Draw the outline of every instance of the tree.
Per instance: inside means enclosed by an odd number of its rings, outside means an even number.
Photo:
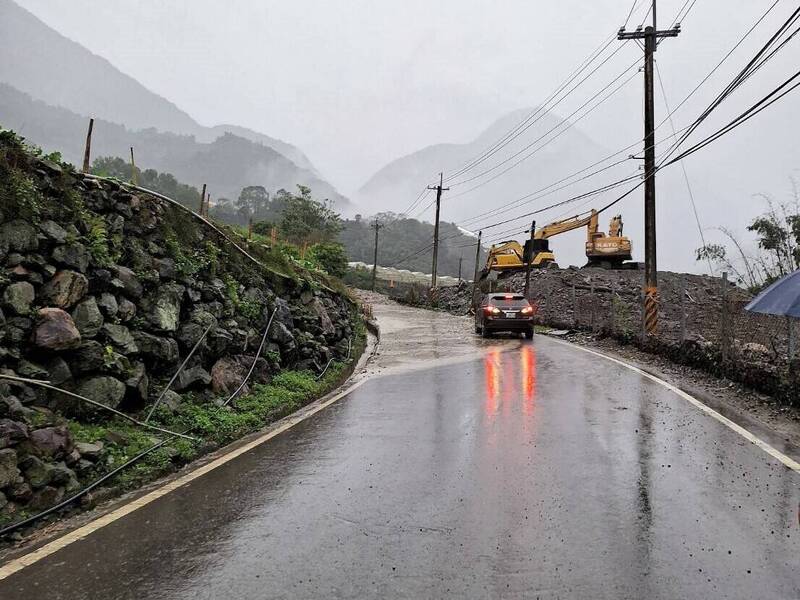
[[[200,193],[195,187],[179,182],[171,173],[161,173],[153,169],[147,169],[143,171],[137,166],[136,170],[138,186],[152,190],[175,200],[192,210],[198,210],[200,199]],[[92,164],[92,173],[100,176],[113,177],[125,181],[131,181],[131,164],[120,157],[98,157]]]
[[[328,274],[337,277],[343,277],[347,270],[347,255],[343,246],[338,243],[327,242],[316,244],[310,248],[310,255]]]
[[[745,252],[744,246],[732,232],[724,228],[719,228],[735,249],[734,259],[729,256],[726,246],[719,244],[707,244],[696,251],[696,260],[708,260],[723,270],[731,272],[738,281],[753,291],[757,291],[779,278],[800,268],[800,191],[795,181],[792,180],[792,200],[779,204],[766,194],[759,195],[766,203],[769,210],[752,221],[747,230],[755,233],[758,251],[754,253]]]
[[[297,185],[299,194],[289,195],[286,199],[286,205],[282,213],[280,224],[281,233],[290,241],[297,244],[310,242],[314,243],[334,240],[342,228],[340,217],[327,204],[313,199],[310,188],[302,185]]]
[[[252,218],[255,222],[265,218],[269,208],[270,199],[269,194],[263,186],[247,186],[242,189],[237,201],[237,208],[242,220],[246,223]]]

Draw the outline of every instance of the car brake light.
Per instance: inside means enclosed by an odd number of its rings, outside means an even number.
[[[532,314],[536,311],[535,310],[533,306],[528,306],[524,308],[521,311],[522,314]]]
[[[485,312],[489,313],[490,314],[498,314],[502,311],[498,308],[494,306],[490,305],[484,308]]]
[[[503,297],[506,299],[512,299],[513,297],[513,295],[511,294],[507,294]]]

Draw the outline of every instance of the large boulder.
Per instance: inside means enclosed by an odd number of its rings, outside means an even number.
[[[7,286],[2,298],[4,306],[11,309],[15,313],[19,315],[26,315],[30,312],[30,307],[35,298],[35,291],[33,285],[26,281],[21,281]]]
[[[34,492],[30,501],[29,506],[34,509],[44,509],[54,505],[61,501],[64,495],[64,489],[50,486],[46,486],[41,489]]]
[[[39,321],[34,331],[33,338],[33,343],[40,348],[55,351],[59,351],[77,347],[81,341],[81,335],[69,314],[58,308],[44,308],[39,311]]]
[[[52,257],[56,262],[78,270],[83,273],[88,267],[90,260],[90,254],[84,245],[78,242],[74,242],[58,246],[53,250]]]
[[[15,450],[8,448],[0,450],[0,489],[10,485],[14,483],[19,475],[19,471],[17,468],[17,454]]]
[[[140,362],[135,362],[128,371],[128,376],[125,382],[127,389],[127,396],[138,403],[142,403],[146,401],[148,397],[149,385],[149,378],[144,364]]]
[[[5,418],[0,419],[0,448],[16,444],[29,438],[29,433],[28,426],[23,422]]]
[[[126,298],[121,298],[118,304],[118,315],[121,321],[126,322],[132,319],[136,315],[137,309],[136,305],[132,302]]]
[[[97,441],[93,443],[87,442],[76,442],[75,447],[81,456],[90,460],[97,460],[101,455],[104,446],[102,441]]]
[[[150,307],[147,314],[148,321],[153,328],[159,331],[168,332],[173,332],[177,330],[180,320],[181,304],[181,300],[184,294],[185,288],[177,284],[171,283],[159,287],[151,298],[148,299]]]
[[[236,358],[238,357],[223,357],[216,361],[211,370],[211,384],[213,392],[217,394],[231,394],[242,382],[247,373],[248,367]],[[243,393],[247,394],[249,390],[244,390]]]
[[[67,270],[63,270],[58,272],[42,289],[40,294],[43,301],[51,305],[61,308],[67,308],[72,306],[84,297],[88,289],[88,279],[82,274]]]
[[[117,315],[119,308],[119,306],[115,296],[108,292],[103,292],[97,301],[98,306],[105,316],[111,318]]]
[[[181,371],[174,385],[176,391],[183,391],[193,388],[209,386],[212,379],[210,374],[200,366],[195,366]]]
[[[223,357],[216,361],[211,370],[211,386],[215,394],[228,395],[235,391],[244,380],[252,364],[253,357],[245,355]],[[249,383],[267,381],[269,377],[269,364],[264,358],[258,358]],[[249,388],[246,384],[242,391],[243,396],[249,392]]]
[[[28,252],[37,250],[38,245],[37,230],[27,222],[23,220],[15,220],[5,223],[0,226],[0,245],[5,251]]]
[[[95,336],[103,325],[104,320],[94,297],[91,297],[79,303],[73,310],[71,314],[74,322],[80,333],[83,338],[90,338]]]
[[[188,351],[200,340],[206,328],[197,323],[188,322],[182,325],[179,329],[176,336],[177,340],[182,344],[184,348]]]
[[[68,235],[66,230],[53,220],[47,220],[39,224],[40,231],[41,230],[47,238],[60,244],[64,243],[66,240]]]
[[[95,376],[81,380],[77,386],[76,393],[107,406],[114,408],[118,407],[125,395],[126,387],[124,383],[113,377],[109,376]],[[92,405],[82,404],[81,409],[85,412],[94,412]]]
[[[331,335],[335,332],[335,328],[327,310],[319,298],[315,298],[311,303],[311,308],[315,314],[319,317],[320,326],[324,335]]]
[[[103,367],[106,359],[106,354],[105,349],[102,344],[94,340],[83,341],[74,351],[69,353],[68,358],[70,362],[71,371],[75,373],[84,373],[97,370]]]
[[[45,486],[52,480],[52,465],[45,462],[33,455],[29,455],[24,458],[21,464],[24,470],[24,476],[32,488],[37,489]]]
[[[119,283],[119,286],[124,290],[126,294],[132,298],[137,299],[141,297],[143,292],[143,289],[134,272],[129,268],[121,266],[116,266],[116,278]]]
[[[106,337],[118,348],[123,352],[127,354],[138,353],[138,348],[133,336],[128,328],[123,325],[111,323],[106,323],[103,327],[103,331]]]
[[[288,302],[282,298],[276,298],[274,310],[276,308],[274,320],[277,322],[284,324],[288,330],[294,329],[294,323],[290,307]]]
[[[283,348],[290,349],[295,348],[296,344],[295,339],[291,332],[283,322],[273,322],[269,330],[268,339],[277,343]]]
[[[72,375],[71,371],[67,363],[63,358],[56,356],[46,363],[45,366],[48,374],[47,379],[54,385],[59,385],[62,383],[71,379]]]
[[[71,451],[73,447],[73,442],[68,428],[64,425],[41,428],[34,431],[30,434],[30,442],[37,455],[44,457],[56,459],[61,459]]]
[[[179,357],[179,349],[177,341],[171,338],[167,338],[154,335],[139,331],[134,331],[133,336],[139,350],[140,355],[154,360],[164,364],[171,364],[177,361]]]

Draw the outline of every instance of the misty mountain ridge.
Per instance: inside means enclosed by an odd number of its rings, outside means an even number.
[[[134,146],[142,166],[169,172],[192,183],[207,182],[216,196],[237,197],[240,188],[249,185],[263,185],[269,189],[292,188],[297,184],[309,185],[317,196],[329,198],[344,206],[350,204],[320,174],[303,152],[291,144],[241,126],[224,124],[205,128],[168,100],[152,92],[102,58],[56,31],[11,0],[0,0],[0,50],[5,58],[0,63],[0,82],[8,84],[0,88],[0,122],[48,151],[61,151],[66,159],[78,164],[82,159],[82,146],[89,115],[95,117],[93,156],[108,155],[127,157],[130,146]],[[221,172],[220,164],[227,164],[233,171]],[[191,166],[196,158],[203,168]]]
[[[95,119],[91,156],[119,156],[127,159],[131,145],[135,148],[137,164],[142,169],[151,168],[172,174],[182,181],[198,187],[206,182],[213,199],[222,197],[237,198],[241,188],[250,185],[262,185],[272,192],[281,188],[294,191],[296,184],[308,185],[317,198],[331,199],[339,209],[349,207],[349,201],[338,193],[332,186],[310,171],[302,168],[272,148],[229,133],[224,134],[207,143],[198,142],[194,136],[158,131],[154,128],[132,131],[121,125],[100,119]],[[63,108],[54,107],[32,98],[8,85],[0,83],[0,124],[16,131],[48,152],[60,151],[65,160],[77,165],[82,163],[87,124],[87,118]]]
[[[561,128],[547,134],[553,128],[565,125],[565,121],[553,113],[545,112],[537,117],[532,125],[506,148],[502,149],[474,168],[444,184],[452,189],[444,195],[443,207],[447,207],[448,217],[459,221],[486,210],[487,201],[496,204],[510,201],[552,182],[559,173],[569,174],[569,165],[594,162],[608,150],[573,126],[551,143],[544,145],[545,141],[558,134]],[[480,155],[522,122],[535,109],[525,108],[511,112],[499,118],[467,143],[443,143],[431,145],[392,161],[372,176],[358,191],[356,201],[369,212],[380,212],[386,210],[402,210],[411,203],[425,186],[434,182],[437,175],[431,171],[438,167],[447,175]],[[533,157],[477,190],[447,201],[448,196],[459,194],[501,172],[537,146],[543,146]],[[510,155],[541,136],[546,137],[518,157],[499,167],[482,178],[471,181],[466,180],[506,159]]]

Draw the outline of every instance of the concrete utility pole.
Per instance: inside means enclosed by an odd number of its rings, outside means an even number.
[[[533,250],[533,241],[535,233],[536,221],[534,220],[531,225],[530,234],[530,251],[525,262],[526,266],[525,277],[524,297],[529,300],[530,278],[530,274]]]
[[[94,119],[90,117],[88,130],[86,139],[83,166],[83,173],[89,173],[90,171],[91,142],[93,127]]]
[[[202,187],[202,191],[201,194],[199,212],[200,216],[203,216],[204,207],[206,192],[206,184],[204,183]]]
[[[438,256],[439,233],[440,208],[442,191],[446,191],[450,188],[442,188],[443,178],[443,174],[440,172],[440,184],[434,187],[429,186],[428,189],[435,189],[437,193],[436,200],[436,208],[434,230],[433,260],[432,265],[431,288],[436,288]]]
[[[479,266],[481,245],[482,231],[479,231],[477,242],[474,273],[473,283],[476,288],[478,284]]]
[[[136,170],[134,154],[134,147],[130,147],[131,165],[131,182],[134,186],[138,186],[138,180]]]
[[[656,170],[655,157],[654,92],[654,55],[659,39],[669,37],[677,37],[680,32],[680,24],[669,30],[658,31],[656,16],[656,0],[652,2],[653,23],[642,31],[638,29],[634,32],[626,32],[623,26],[618,33],[618,40],[644,40],[644,55],[645,59],[644,70],[644,141],[645,187],[644,191],[645,207],[645,275],[644,293],[645,297],[644,324],[646,333],[652,335],[656,334],[658,322],[658,296],[656,250],[656,195],[655,174]]]
[[[372,275],[371,290],[375,292],[376,284],[377,263],[378,259],[378,242],[379,230],[382,226],[379,222],[377,216],[372,227],[375,229],[374,251],[373,264]]]
[[[458,279],[460,284],[462,277],[462,268],[463,254],[459,259]]]

